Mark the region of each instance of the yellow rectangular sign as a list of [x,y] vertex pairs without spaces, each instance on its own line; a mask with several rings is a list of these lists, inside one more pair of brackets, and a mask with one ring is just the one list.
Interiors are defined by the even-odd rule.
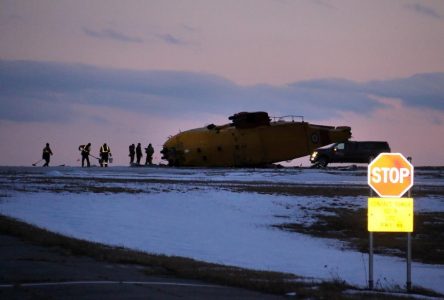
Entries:
[[368,232],[413,232],[413,198],[368,198]]

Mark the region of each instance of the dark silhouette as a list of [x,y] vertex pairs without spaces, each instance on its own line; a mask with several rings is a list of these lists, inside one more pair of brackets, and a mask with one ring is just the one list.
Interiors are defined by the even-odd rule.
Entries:
[[48,167],[49,165],[50,160],[50,156],[54,154],[50,148],[50,147],[49,143],[46,143],[46,145],[44,149],[43,148],[42,159],[45,160],[45,165],[44,163],[43,167]]
[[79,147],[79,151],[81,151],[82,161],[82,167],[84,167],[84,163],[86,159],[87,165],[87,167],[90,167],[90,163],[89,158],[91,147],[91,143],[86,144],[88,145],[80,145]]
[[140,143],[139,142],[136,148],[136,152],[137,164],[140,165],[140,161],[143,155],[142,154],[142,148]]
[[152,157],[154,153],[154,150],[151,143],[150,142],[146,149],[145,150],[146,156],[146,160],[145,165],[152,165]]
[[133,144],[132,143],[129,147],[130,164],[131,166],[134,162],[135,152],[135,145]]
[[100,166],[103,167],[108,167],[109,156],[110,157],[112,156],[110,148],[105,142],[101,147],[100,150]]

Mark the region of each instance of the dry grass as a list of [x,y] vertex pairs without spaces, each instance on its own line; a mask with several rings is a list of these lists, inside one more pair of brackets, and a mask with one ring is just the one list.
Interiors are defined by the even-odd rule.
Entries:
[[[329,211],[333,214],[319,214],[314,217],[318,220],[310,225],[291,223],[276,225],[276,227],[286,230],[299,232],[316,236],[321,237],[338,239],[346,242],[349,247],[364,253],[368,253],[368,239],[369,235],[367,229],[367,210],[362,208],[356,210],[345,208],[329,208],[318,209],[324,211]],[[412,246],[413,260],[425,263],[436,264],[444,264],[444,213],[440,212],[433,213],[419,213],[415,214],[414,225],[414,231],[412,234]],[[405,257],[407,245],[405,233],[374,233],[374,241],[375,253],[385,254]]]
[[[228,180],[224,181],[192,180],[175,179],[137,178],[94,178],[72,177],[59,177],[55,178],[47,177],[17,177],[9,175],[8,180],[15,185],[8,184],[2,189],[9,189],[13,188],[18,191],[33,192],[44,190],[56,192],[67,192],[80,193],[84,192],[105,193],[142,193],[147,192],[147,186],[159,185],[169,187],[175,186],[182,191],[186,191],[193,187],[215,187],[219,189],[225,189],[237,192],[244,192],[277,195],[300,196],[318,196],[327,197],[350,196],[360,196],[367,197],[369,193],[369,187],[366,185],[335,185],[288,183],[274,183],[259,181],[247,181],[249,182]],[[432,196],[444,196],[444,189],[439,186],[425,186],[415,185],[412,190],[415,197]],[[434,173],[430,176],[442,176]]]

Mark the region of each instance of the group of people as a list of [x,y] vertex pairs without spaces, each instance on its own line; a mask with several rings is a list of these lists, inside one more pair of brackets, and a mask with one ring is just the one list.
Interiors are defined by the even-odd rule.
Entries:
[[105,143],[100,147],[100,158],[98,158],[90,154],[91,148],[91,143],[87,143],[89,144],[79,146],[78,150],[81,151],[82,161],[82,167],[84,167],[86,161],[87,168],[88,167],[90,167],[89,155],[99,160],[100,166],[103,167],[108,167],[108,163],[109,163],[112,156],[111,150],[109,146]]
[[[138,143],[136,148],[135,144],[130,144],[129,149],[130,165],[134,165],[134,160],[136,157],[136,164],[139,165],[143,156],[142,151],[142,147],[140,143]],[[149,144],[145,149],[146,156],[145,165],[152,165],[152,157],[154,153],[154,149],[151,143],[149,143]]]
[[[90,167],[90,162],[89,158],[90,156],[98,160],[101,167],[108,167],[108,165],[112,160],[112,155],[110,147],[105,143],[100,147],[100,157],[96,157],[91,154],[91,143],[89,143],[84,145],[80,145],[78,148],[81,154],[82,167],[85,167],[86,162],[86,167]],[[136,148],[134,144],[129,146],[130,155],[130,164],[133,166],[135,155],[137,159],[137,165],[139,165],[142,157],[142,148],[139,142]],[[45,162],[43,166],[45,167],[49,166],[50,158],[53,154],[49,143],[47,143],[43,150],[42,158]],[[151,143],[145,148],[146,158],[145,165],[152,165],[152,158],[154,153],[154,149]]]

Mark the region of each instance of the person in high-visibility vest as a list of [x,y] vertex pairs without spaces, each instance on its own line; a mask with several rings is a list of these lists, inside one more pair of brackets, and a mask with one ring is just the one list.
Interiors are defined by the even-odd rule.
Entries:
[[105,142],[101,147],[100,150],[100,166],[103,167],[108,167],[109,156],[110,157],[112,156],[110,148]]
[[44,163],[43,167],[48,167],[49,165],[50,160],[50,156],[54,154],[50,148],[50,147],[49,143],[46,143],[46,145],[44,149],[43,148],[42,159],[46,160],[45,161],[45,165]]

